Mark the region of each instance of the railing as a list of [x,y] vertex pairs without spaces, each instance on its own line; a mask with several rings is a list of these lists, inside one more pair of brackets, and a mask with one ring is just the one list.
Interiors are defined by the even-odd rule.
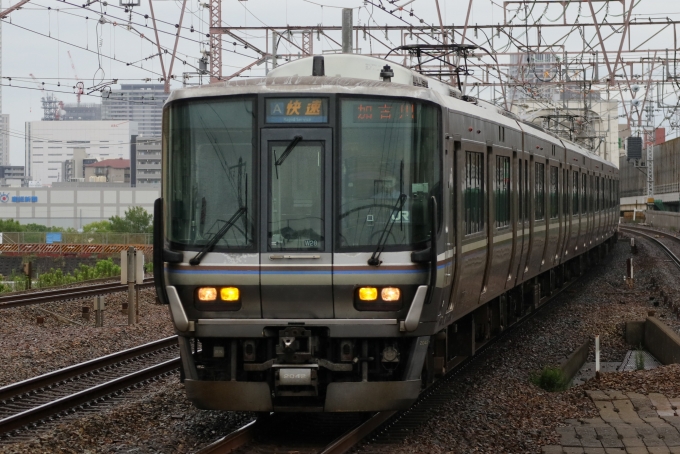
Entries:
[[128,243],[124,244],[85,244],[55,243],[51,244],[31,243],[4,243],[0,245],[0,253],[21,254],[43,254],[66,255],[108,254],[117,254],[124,250],[127,250],[129,246],[134,246],[137,250],[141,250],[146,254],[151,254],[153,250],[153,246],[149,244]]
[[[152,238],[152,234],[140,233],[114,233],[110,232],[94,233],[79,233],[61,232],[61,241],[50,245],[129,245],[150,245],[153,243]],[[1,241],[3,245],[9,243],[25,245],[34,244],[47,244],[47,232],[3,232]]]

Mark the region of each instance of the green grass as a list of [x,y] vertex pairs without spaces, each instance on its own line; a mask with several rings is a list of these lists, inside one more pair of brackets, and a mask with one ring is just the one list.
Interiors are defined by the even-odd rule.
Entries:
[[532,383],[547,391],[553,392],[567,390],[568,383],[562,371],[559,367],[553,367],[545,366],[542,371],[533,373],[530,379]]

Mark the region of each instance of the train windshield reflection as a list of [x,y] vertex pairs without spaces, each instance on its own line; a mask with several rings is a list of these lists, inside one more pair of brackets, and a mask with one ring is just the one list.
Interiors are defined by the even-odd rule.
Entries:
[[[440,187],[440,130],[439,109],[431,105],[412,101],[383,98],[341,99],[341,118],[340,163],[341,167],[338,227],[340,248],[359,248],[363,250],[378,244],[381,236],[390,222],[395,221],[385,241],[386,247],[412,245],[426,241],[430,234],[428,200],[433,194],[439,199]],[[395,204],[403,192],[406,198],[400,211],[394,211]]]
[[222,237],[217,240],[216,247],[241,248],[252,246],[254,237],[252,201],[253,187],[253,167],[255,128],[254,99],[200,100],[174,104],[169,107],[166,142],[168,146],[168,180],[171,184],[164,188],[164,196],[168,203],[168,216],[166,220],[168,239],[176,245],[204,246],[229,222],[230,215],[239,211],[243,213]]

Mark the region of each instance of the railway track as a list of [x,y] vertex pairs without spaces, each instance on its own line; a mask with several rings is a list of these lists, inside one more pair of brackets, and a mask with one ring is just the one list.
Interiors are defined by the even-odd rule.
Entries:
[[[99,295],[127,291],[128,286],[117,282],[111,283],[104,283],[72,288],[49,290],[12,295],[0,296],[0,309],[5,309],[10,308],[44,303],[56,301],[81,299],[93,297]],[[143,283],[139,287],[144,288],[153,286],[154,282],[153,278],[146,278]]]
[[0,437],[27,426],[77,408],[83,408],[102,398],[157,378],[173,371],[180,366],[176,335],[163,339],[72,366],[0,388]]
[[679,244],[680,244],[680,239],[671,234],[668,233],[650,229],[636,227],[620,226],[619,230],[639,235],[651,241],[661,248],[664,252],[679,269],[680,267],[680,258],[673,253],[669,247],[659,240],[661,237],[670,239]]
[[[288,413],[278,414],[273,413],[260,417],[221,439],[201,449],[196,454],[258,453],[263,454],[286,452],[295,452],[301,454],[340,454],[348,452],[362,444],[383,445],[398,442],[414,428],[428,420],[431,410],[456,392],[454,378],[481,361],[485,352],[543,311],[555,297],[570,287],[579,278],[576,278],[557,289],[536,309],[527,314],[510,327],[478,347],[474,356],[463,359],[443,377],[422,392],[415,404],[406,410],[374,413],[364,417],[359,421],[342,421],[335,427],[345,430],[337,434],[326,434],[326,441],[316,427],[311,430],[294,419]],[[328,418],[338,418],[338,414],[319,414],[313,419]],[[314,440],[301,444],[299,440],[308,436],[313,433]],[[326,428],[321,420],[321,429]],[[312,419],[307,416],[307,423]]]

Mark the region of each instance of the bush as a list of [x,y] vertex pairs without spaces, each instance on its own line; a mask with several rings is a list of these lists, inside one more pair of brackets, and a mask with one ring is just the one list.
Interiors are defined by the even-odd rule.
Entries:
[[531,378],[531,382],[543,389],[551,392],[564,390],[569,386],[562,371],[559,367],[553,367],[545,366],[542,371],[532,374]]

